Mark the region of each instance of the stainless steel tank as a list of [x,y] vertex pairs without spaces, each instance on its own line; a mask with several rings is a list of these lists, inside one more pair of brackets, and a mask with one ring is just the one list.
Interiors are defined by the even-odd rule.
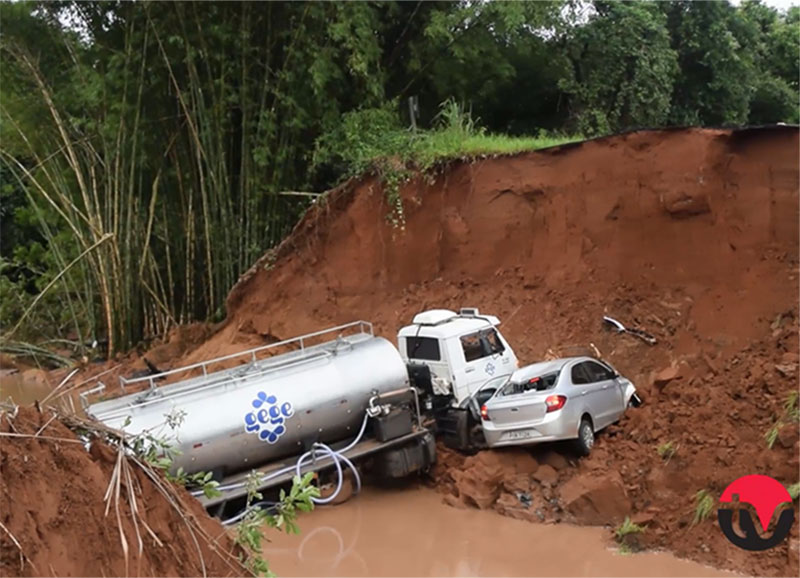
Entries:
[[247,469],[304,451],[306,444],[316,441],[331,443],[355,436],[360,428],[370,397],[408,386],[408,377],[405,365],[398,351],[389,341],[372,335],[370,325],[368,333],[360,333],[311,347],[303,347],[300,337],[301,349],[235,368],[202,376],[89,406],[88,413],[110,426],[134,435],[144,432],[166,439],[182,453],[174,461],[172,470],[182,467],[188,472],[222,469],[227,474]]

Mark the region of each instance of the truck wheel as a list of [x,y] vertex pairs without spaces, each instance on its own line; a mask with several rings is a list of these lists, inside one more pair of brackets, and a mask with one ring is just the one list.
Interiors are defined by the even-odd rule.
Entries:
[[590,420],[586,418],[583,418],[580,424],[578,432],[578,438],[576,444],[577,449],[581,456],[585,456],[589,455],[594,444],[594,434],[592,425]]

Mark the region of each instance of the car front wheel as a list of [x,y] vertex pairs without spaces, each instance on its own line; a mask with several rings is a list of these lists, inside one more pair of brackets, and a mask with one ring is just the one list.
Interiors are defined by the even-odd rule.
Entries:
[[587,457],[589,455],[594,444],[595,439],[592,424],[588,419],[584,418],[581,422],[578,431],[577,448],[580,454]]

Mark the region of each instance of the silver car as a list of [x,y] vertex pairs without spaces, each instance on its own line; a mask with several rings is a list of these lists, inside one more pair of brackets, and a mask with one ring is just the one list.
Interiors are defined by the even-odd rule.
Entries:
[[493,380],[482,387],[474,399],[487,401],[479,407],[484,435],[489,447],[535,444],[543,442],[575,439],[579,453],[587,455],[593,446],[595,433],[620,419],[627,407],[639,405],[640,401],[631,382],[622,376],[609,364],[589,357],[571,357],[538,363],[518,369],[511,376]]

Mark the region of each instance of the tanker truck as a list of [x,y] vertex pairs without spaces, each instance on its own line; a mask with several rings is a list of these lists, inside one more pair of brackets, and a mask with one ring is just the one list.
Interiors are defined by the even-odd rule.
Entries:
[[145,434],[162,439],[178,451],[170,470],[211,472],[222,495],[210,498],[194,492],[210,513],[221,516],[241,505],[246,496],[251,472],[257,470],[259,490],[275,488],[308,471],[334,475],[337,490],[319,502],[331,501],[342,486],[343,472],[350,468],[356,484],[360,488],[359,469],[365,469],[380,478],[402,478],[430,467],[436,458],[434,434],[439,430],[454,447],[468,447],[481,420],[475,412],[475,394],[487,380],[512,373],[519,363],[498,329],[499,319],[481,315],[477,309],[463,309],[458,313],[441,309],[422,312],[398,333],[398,347],[375,334],[371,322],[359,321],[179,368],[130,379],[120,378],[121,397],[86,405],[86,414],[131,436]]

